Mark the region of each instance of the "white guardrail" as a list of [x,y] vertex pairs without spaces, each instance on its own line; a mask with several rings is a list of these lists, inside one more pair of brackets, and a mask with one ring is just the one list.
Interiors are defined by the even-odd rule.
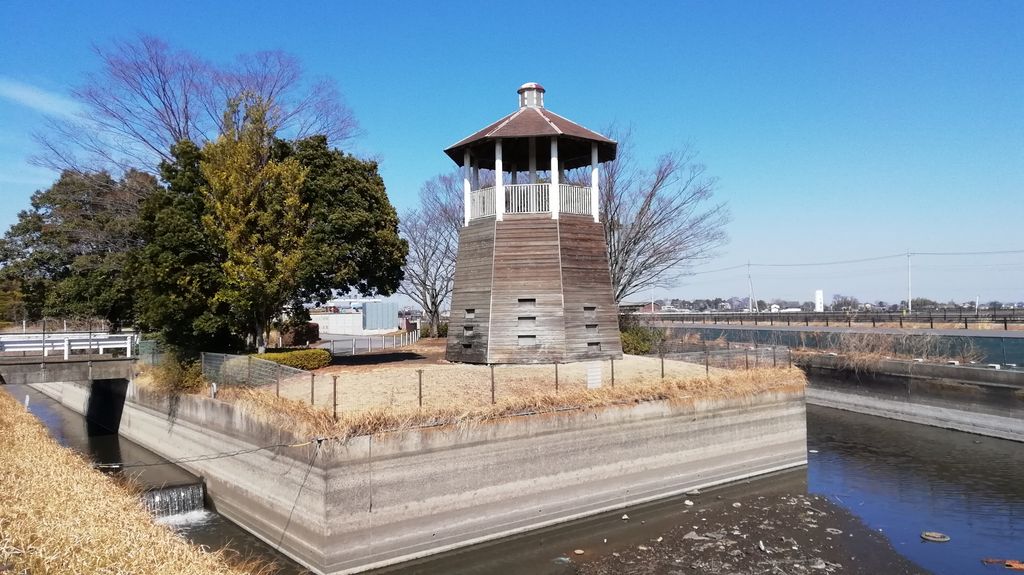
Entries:
[[10,352],[41,353],[45,357],[54,354],[62,353],[65,360],[70,359],[71,352],[75,350],[86,350],[89,354],[94,350],[101,354],[109,350],[123,349],[127,357],[131,357],[136,341],[137,335],[133,333],[101,334],[81,332],[77,333],[69,332],[56,332],[45,334],[0,334],[0,352]]

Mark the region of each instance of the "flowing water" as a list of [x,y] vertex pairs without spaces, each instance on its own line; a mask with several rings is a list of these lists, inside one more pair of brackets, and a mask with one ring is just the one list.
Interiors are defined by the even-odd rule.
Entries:
[[[981,563],[981,558],[1024,559],[1024,444],[824,408],[808,406],[808,467],[727,487],[721,492],[732,498],[770,497],[777,492],[808,493],[824,497],[850,514],[866,528],[884,534],[893,550],[875,548],[872,552],[898,553],[928,571],[941,575],[981,575],[1008,571]],[[563,575],[575,572],[565,553],[598,537],[630,546],[657,536],[678,523],[680,500],[666,500],[625,511],[645,523],[608,521],[608,517],[596,517],[387,569],[386,573]],[[115,436],[90,436],[83,418],[32,391],[31,409],[62,443],[92,455],[97,461],[122,462],[160,461],[159,457]],[[169,514],[160,519],[196,543],[218,548],[228,543],[242,554],[274,558],[286,566],[286,573],[301,572],[300,568],[211,510],[195,510],[181,514]],[[184,472],[164,469],[172,466],[146,466],[147,480],[167,485],[195,485]],[[939,531],[952,536],[948,544],[923,543],[919,535],[924,531]],[[181,494],[181,509],[190,508],[200,495],[187,486]],[[14,389],[11,393],[22,400],[24,389]]]

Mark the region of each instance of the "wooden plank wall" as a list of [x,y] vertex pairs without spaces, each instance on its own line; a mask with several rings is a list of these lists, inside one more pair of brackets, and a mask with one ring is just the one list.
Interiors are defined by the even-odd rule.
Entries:
[[[494,268],[490,336],[488,359],[490,363],[549,363],[561,360],[564,353],[565,332],[563,318],[558,229],[557,220],[552,220],[550,214],[507,214],[504,221],[497,223],[495,237]],[[536,336],[536,346],[527,347],[520,346],[520,336]],[[522,298],[535,300],[533,305],[519,303]],[[536,318],[532,323],[519,318]]]
[[[456,265],[454,283],[455,289],[452,296],[446,352],[446,358],[450,361],[474,363],[487,363],[487,357],[493,258],[495,242],[495,218],[479,218],[460,230],[459,249]],[[465,317],[467,309],[474,309],[474,316],[471,320]],[[466,335],[466,327],[472,328],[472,335]]]
[[[617,358],[622,355],[616,306],[613,299],[603,227],[588,216],[563,214],[559,220],[552,220],[549,214],[506,214],[502,223],[490,218],[477,219],[461,230],[446,356],[450,361],[477,363],[545,363]],[[520,336],[535,336],[535,346],[521,346]],[[466,318],[466,309],[474,310],[474,318]],[[590,347],[590,343],[600,343],[600,348]],[[533,300],[533,305],[519,300]]]
[[[559,221],[566,343],[565,361],[583,361],[589,359],[621,358],[622,350],[618,327],[618,315],[612,291],[605,236],[602,224],[594,222],[592,217],[562,214]],[[591,348],[590,343],[600,343],[600,349]],[[586,307],[596,308],[591,314],[585,311]],[[596,330],[586,327],[597,325]]]

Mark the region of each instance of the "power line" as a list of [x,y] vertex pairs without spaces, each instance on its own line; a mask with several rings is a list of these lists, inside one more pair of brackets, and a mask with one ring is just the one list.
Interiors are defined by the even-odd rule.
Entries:
[[853,259],[815,262],[781,263],[751,263],[700,271],[696,271],[689,274],[690,276],[703,275],[752,267],[813,267],[862,263],[915,256],[939,256],[950,257],[1021,254],[1024,250],[995,250],[991,251],[957,252],[907,252]]

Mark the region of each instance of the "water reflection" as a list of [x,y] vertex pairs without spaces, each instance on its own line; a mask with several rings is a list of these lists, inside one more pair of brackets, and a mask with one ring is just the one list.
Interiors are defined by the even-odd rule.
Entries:
[[[826,496],[853,512],[874,529],[881,529],[900,553],[937,574],[992,573],[979,561],[984,557],[1024,558],[1024,444],[824,408],[808,407],[809,448],[818,452],[809,455],[809,491]],[[953,537],[949,544],[922,543],[920,533],[927,530],[941,531]]]

